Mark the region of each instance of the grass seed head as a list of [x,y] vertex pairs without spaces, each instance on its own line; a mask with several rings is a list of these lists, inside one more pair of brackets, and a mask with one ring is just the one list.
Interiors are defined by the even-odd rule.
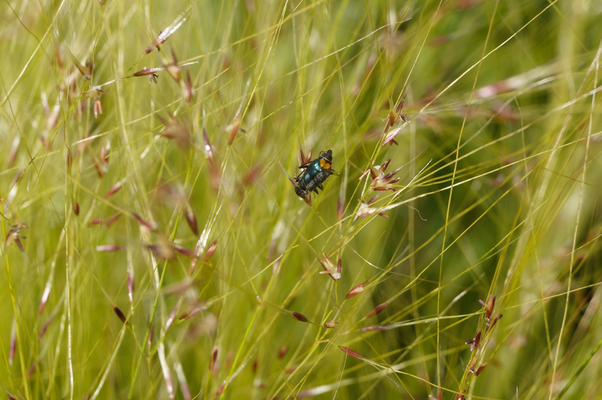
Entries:
[[160,234],[158,237],[157,243],[153,244],[147,244],[146,246],[151,252],[155,257],[166,260],[170,260],[175,258],[176,254],[175,250],[171,243],[167,239]]
[[134,73],[132,76],[135,77],[147,76],[154,77],[155,79],[154,83],[156,84],[156,74],[159,72],[163,71],[164,69],[163,67],[159,67],[147,68],[146,67],[141,70]]
[[153,221],[150,222],[144,219],[136,213],[132,213],[132,217],[133,215],[140,225],[141,229],[144,229],[148,231],[156,231],[158,227],[157,223]]
[[13,329],[13,331],[11,331],[11,337],[9,349],[9,357],[8,362],[9,360],[9,366],[12,366],[16,349],[16,330]]
[[377,200],[378,196],[375,196],[367,202],[360,199],[361,204],[360,205],[357,213],[356,214],[355,219],[360,218],[364,218],[372,215],[376,213],[378,215],[382,217],[388,218],[388,215],[381,212],[379,212],[379,208],[371,207],[372,204]]
[[38,315],[42,315],[41,314],[44,309],[49,297],[52,285],[48,283],[46,285],[39,304],[38,309]]
[[364,288],[365,284],[369,281],[366,281],[354,287],[349,291],[345,297],[345,299],[348,299],[353,297],[361,293],[365,290]]
[[186,102],[189,106],[192,104],[192,100],[194,93],[194,91],[189,71],[186,71],[186,79],[180,82],[182,90],[182,95]]
[[364,319],[368,319],[379,314],[389,305],[388,301],[377,306],[364,317]]
[[401,169],[399,168],[389,173],[385,174],[385,172],[391,160],[392,159],[387,159],[383,164],[379,166],[375,166],[369,170],[373,179],[370,186],[372,187],[374,191],[384,191],[388,190],[395,191],[398,189],[393,185],[401,179],[392,177]]
[[177,58],[174,51],[172,49],[171,58],[172,59],[166,60],[165,59],[163,64],[165,69],[168,73],[176,82],[176,83],[180,83],[181,77],[181,73],[182,69],[181,68],[178,64]]
[[123,322],[121,323],[128,325],[128,323],[127,319],[125,315],[117,306],[113,306],[113,309],[118,318]]
[[405,97],[403,97],[397,105],[395,109],[390,111],[388,117],[386,118],[387,122],[386,126],[385,127],[385,132],[387,132],[397,121],[401,119],[405,122],[409,122],[409,120],[402,114],[400,113],[402,112],[405,101]]
[[484,370],[487,365],[487,362],[485,362],[479,366],[474,373],[475,376],[481,375],[479,374]]
[[127,276],[127,280],[128,296],[130,300],[132,304],[134,300],[135,284],[135,280],[134,276],[133,271],[128,271]]
[[330,276],[335,282],[339,281],[341,277],[342,267],[342,261],[343,260],[339,259],[336,267],[335,267],[333,262],[329,259],[325,253],[323,253],[324,260],[318,259],[324,270],[319,272],[321,274],[326,274]]
[[170,36],[174,34],[184,23],[187,19],[188,15],[186,11],[177,16],[177,17],[170,25],[160,32],[155,40],[153,40],[152,44],[145,49],[144,55],[149,54],[155,48],[160,52],[160,46],[168,40]]
[[94,100],[94,104],[93,109],[95,119],[98,119],[99,115],[102,115],[103,113],[102,103],[100,99],[100,97],[99,97]]
[[157,116],[163,124],[164,128],[160,135],[168,139],[174,140],[180,148],[185,149],[191,146],[191,135],[189,129],[173,115],[170,114],[167,119]]
[[348,355],[359,359],[364,359],[364,357],[357,352],[346,347],[340,346],[339,345],[339,349]]
[[5,239],[5,246],[7,247],[12,245],[13,243],[17,245],[21,252],[25,252],[23,246],[20,239],[26,239],[26,237],[20,233],[21,230],[29,228],[25,223],[15,218],[11,227]]
[[328,329],[333,329],[340,323],[337,321],[332,320],[332,321],[325,322],[323,326]]
[[247,187],[251,186],[256,183],[259,178],[260,178],[262,170],[262,166],[259,164],[255,164],[255,165],[251,167],[249,171],[243,179],[242,184]]
[[154,323],[153,321],[150,325],[149,329],[149,333],[147,341],[149,347],[151,347],[153,342],[154,336]]
[[124,180],[117,182],[114,186],[110,188],[108,192],[105,194],[104,199],[108,199],[111,197],[122,188]]
[[165,324],[164,331],[167,332],[173,323],[176,317],[178,311],[182,302],[183,298],[181,297],[176,304],[169,315]]
[[213,163],[214,159],[214,150],[208,137],[207,132],[205,127],[203,127],[204,148],[205,150],[206,158],[210,165]]
[[189,319],[199,314],[206,309],[207,309],[207,305],[203,302],[194,302],[190,311],[184,312],[179,318],[180,321]]
[[300,151],[301,165],[305,164],[311,161],[312,155],[312,149],[311,147],[308,154],[306,157],[302,149],[300,149]]
[[43,337],[47,330],[50,324],[54,319],[54,315],[51,315],[47,321],[43,326],[38,336],[38,342]]
[[196,257],[194,253],[188,249],[182,246],[177,244],[173,244],[172,246],[174,250],[185,256],[189,258],[194,258]]
[[120,250],[124,247],[117,245],[100,245],[96,247],[96,251],[99,252],[115,252]]
[[302,314],[301,314],[297,312],[292,312],[292,316],[299,321],[304,322],[309,322],[308,318]]
[[198,227],[196,217],[192,209],[191,205],[187,203],[187,204],[184,208],[185,219],[186,219],[188,225],[195,236],[198,236],[199,232],[198,231]]
[[277,358],[280,359],[281,359],[287,354],[288,350],[288,346],[284,345],[280,347],[277,354]]
[[107,228],[114,224],[121,216],[123,214],[117,214],[113,216],[109,218],[108,218],[104,226]]
[[232,123],[226,127],[226,131],[228,132],[228,145],[231,145],[236,137],[240,128],[240,116],[237,115]]
[[214,348],[211,355],[209,365],[209,369],[210,371],[214,371],[214,367],[218,366],[217,365],[216,362],[218,354],[218,349],[216,348]]
[[207,262],[212,257],[216,250],[217,246],[217,238],[215,241],[211,243],[211,244],[208,248],[203,258],[203,261]]
[[20,141],[20,139],[19,135],[15,135],[15,136],[12,143],[11,150],[9,156],[7,168],[9,169],[12,168],[15,162],[18,153]]
[[475,338],[465,343],[467,344],[471,344],[471,346],[470,351],[472,352],[477,349],[479,348],[481,336],[481,331],[478,331],[476,335],[475,334]]

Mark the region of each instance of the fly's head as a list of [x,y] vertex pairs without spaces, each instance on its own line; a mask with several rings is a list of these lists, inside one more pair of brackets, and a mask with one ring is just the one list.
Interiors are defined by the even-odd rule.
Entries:
[[325,152],[321,152],[319,158],[319,163],[321,168],[325,169],[330,170],[332,166],[332,152],[330,149]]
[[296,184],[295,187],[295,191],[298,197],[302,198],[306,198],[308,194],[308,191],[309,190],[305,189],[298,184]]

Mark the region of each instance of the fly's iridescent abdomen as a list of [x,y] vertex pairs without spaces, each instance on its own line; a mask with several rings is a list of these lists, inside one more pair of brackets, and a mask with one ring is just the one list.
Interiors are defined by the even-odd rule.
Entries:
[[320,153],[320,156],[316,159],[302,165],[298,167],[303,170],[295,179],[295,192],[299,197],[304,198],[312,191],[318,194],[318,189],[324,190],[322,184],[328,177],[334,173],[332,169],[332,151],[328,149],[328,151]]

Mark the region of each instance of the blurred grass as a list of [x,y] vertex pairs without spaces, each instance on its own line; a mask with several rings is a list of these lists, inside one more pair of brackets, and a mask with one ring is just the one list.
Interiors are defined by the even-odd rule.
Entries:
[[[0,4],[0,140],[0,190],[3,236],[0,290],[0,385],[9,398],[314,398],[501,399],[596,398],[602,389],[600,290],[600,144],[600,3],[595,1],[494,1],[462,0],[442,2],[345,1],[279,2],[23,1]],[[338,176],[330,176],[321,195],[312,195],[310,206],[298,200],[288,180],[311,147],[314,156],[331,148]],[[396,145],[382,145],[387,118],[403,98],[407,122],[395,121]],[[338,283],[323,273],[324,254],[343,269]],[[157,84],[133,73],[159,67]],[[397,169],[390,191],[374,191]],[[348,291],[365,281],[364,292],[345,300]],[[165,41],[158,50],[152,44],[162,30]],[[378,166],[392,160],[380,178]],[[185,249],[198,255],[193,262]]]

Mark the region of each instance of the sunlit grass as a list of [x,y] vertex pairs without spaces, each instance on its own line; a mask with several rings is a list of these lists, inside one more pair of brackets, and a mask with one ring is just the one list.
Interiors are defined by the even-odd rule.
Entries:
[[[10,399],[199,398],[502,399],[594,398],[602,388],[599,249],[602,231],[599,198],[601,24],[602,8],[598,3],[549,1],[349,2],[168,2],[80,1],[4,2],[0,7],[0,189],[2,230],[0,296],[0,387]],[[331,148],[335,173],[324,182],[324,190],[304,202],[296,196],[290,179],[299,174],[298,165]]]

